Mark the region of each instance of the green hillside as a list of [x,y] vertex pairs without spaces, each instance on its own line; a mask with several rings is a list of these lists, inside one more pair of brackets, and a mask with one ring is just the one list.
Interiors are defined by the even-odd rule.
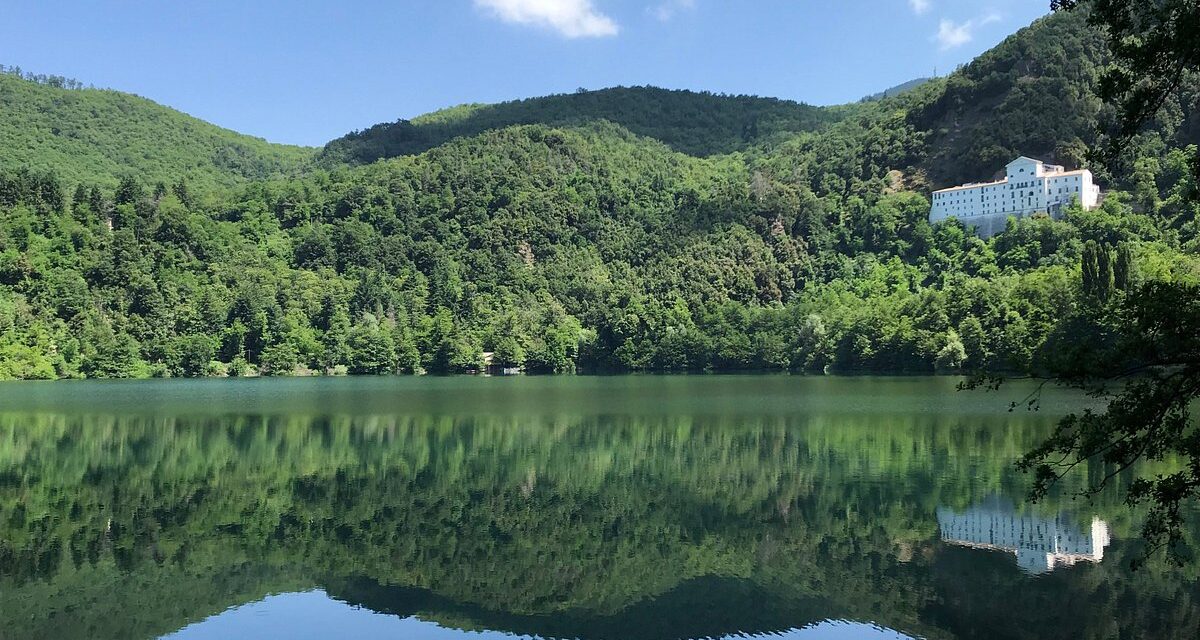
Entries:
[[[1098,142],[1097,130],[1110,123],[1116,114],[1097,97],[1099,76],[1108,58],[1103,36],[1087,25],[1085,12],[1057,13],[1037,20],[948,77],[934,79],[900,95],[863,105],[822,132],[795,135],[784,143],[763,148],[761,155],[790,171],[800,171],[816,185],[830,173],[842,175],[850,171],[863,180],[884,175],[889,169],[899,172],[902,187],[925,190],[990,179],[1015,157],[1025,155],[1072,167],[1090,167],[1104,188],[1131,189],[1137,158],[1154,157],[1157,166],[1170,149],[1200,144],[1200,79],[1192,78],[1164,110],[1166,114],[1151,125],[1111,167],[1089,164],[1086,152]],[[862,186],[854,183],[838,189],[845,195],[861,194]]]
[[894,97],[913,90],[933,80],[933,78],[927,77],[920,77],[899,84],[877,93],[867,96],[862,99],[863,102],[876,101],[889,97]]
[[584,91],[495,104],[464,105],[431,113],[408,121],[380,124],[330,142],[320,154],[326,164],[345,162],[359,164],[392,157],[419,153],[452,139],[515,125],[536,124],[567,126],[602,120],[612,121],[637,134],[662,141],[675,150],[697,157],[736,151],[781,134],[819,129],[838,119],[841,109],[826,109],[790,101],[750,96],[732,96],[648,87],[617,87],[593,91]]
[[[924,135],[921,164],[937,186],[989,179],[1019,154],[1073,167],[1086,164],[1085,152],[1097,142],[1097,128],[1111,124],[1116,115],[1112,106],[1103,104],[1097,95],[1100,75],[1109,58],[1103,35],[1086,24],[1086,11],[1053,14],[1024,28],[949,77],[915,91],[906,107],[906,123]],[[1200,143],[1200,81],[1193,77],[1160,117],[1116,167],[1090,166],[1102,183],[1123,182],[1133,174],[1132,160],[1147,154],[1161,154],[1164,149]]]
[[40,82],[7,72],[0,74],[0,170],[28,169],[54,172],[67,182],[95,182],[114,187],[120,176],[133,175],[150,182],[186,179],[198,186],[230,186],[243,181],[275,177],[295,172],[312,154],[309,149],[275,144],[226,130],[142,98],[117,91],[65,87],[58,79]]
[[[927,188],[986,177],[1018,153],[1049,155],[1073,165],[1104,115],[1095,96],[1093,74],[1105,54],[1079,14],[1056,14],[1022,30],[963,70],[898,96],[826,112],[839,116],[808,131],[759,135],[739,153],[696,157],[673,146],[664,131],[636,131],[637,119],[518,125],[455,137],[421,153],[361,166],[336,164],[289,178],[252,181],[197,199],[158,168],[129,176],[115,188],[77,188],[71,163],[60,172],[0,172],[0,377],[108,377],[320,373],[460,372],[479,369],[490,352],[493,363],[534,371],[633,370],[957,371],[965,368],[1010,371],[1040,367],[1067,335],[1073,315],[1148,279],[1200,282],[1196,212],[1188,200],[1196,114],[1181,106],[1137,139],[1114,167],[1093,167],[1110,193],[1099,211],[1069,210],[1064,220],[1026,219],[985,243],[958,223],[929,226]],[[629,91],[629,114],[650,114],[651,95],[695,102],[697,95],[636,89],[599,92],[606,101]],[[1100,287],[1083,285],[1080,265],[1084,257],[1132,266]],[[696,121],[735,121],[744,100],[710,96],[714,110]],[[440,113],[410,127],[456,127],[487,107]],[[584,94],[525,105],[576,104]],[[1177,102],[1188,105],[1196,85],[1188,85]]]

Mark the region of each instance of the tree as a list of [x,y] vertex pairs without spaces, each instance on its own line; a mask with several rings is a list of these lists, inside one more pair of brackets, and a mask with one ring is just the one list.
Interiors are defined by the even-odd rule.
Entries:
[[1120,243],[1116,249],[1116,254],[1113,263],[1113,271],[1114,287],[1116,291],[1127,292],[1132,288],[1134,283],[1133,272],[1133,258],[1129,243]]
[[350,348],[348,344],[351,328],[351,321],[345,306],[327,297],[323,302],[322,315],[324,319],[325,329],[321,339],[323,351],[320,361],[322,366],[328,370],[340,366],[348,366],[350,357]]
[[[1145,123],[1156,116],[1170,97],[1177,92],[1187,75],[1200,67],[1200,9],[1194,0],[1051,0],[1052,10],[1069,10],[1086,5],[1090,7],[1089,22],[1105,29],[1115,62],[1101,80],[1100,95],[1104,100],[1119,103],[1120,117],[1114,130],[1107,132],[1111,137],[1110,145],[1103,147],[1103,154],[1111,159],[1118,153],[1122,143],[1140,132]],[[1200,153],[1193,157],[1193,171],[1200,177]]]
[[1114,289],[1114,262],[1111,251],[1107,247],[1099,245],[1095,240],[1089,240],[1085,245],[1082,257],[1081,274],[1082,279],[1081,286],[1083,293],[1092,301],[1102,304],[1107,302],[1110,298]]
[[959,335],[952,330],[947,333],[945,340],[945,344],[939,351],[936,357],[935,364],[938,371],[949,372],[957,371],[962,368],[967,359],[966,349]]
[[347,341],[349,352],[349,371],[354,374],[375,375],[389,374],[397,372],[397,360],[394,343],[389,333],[372,314],[364,314],[362,321],[350,330]]
[[131,176],[125,176],[122,179],[115,193],[114,201],[116,205],[135,205],[145,198],[145,190],[135,177]]
[[90,330],[86,340],[87,350],[84,360],[85,364],[83,370],[86,375],[97,378],[132,378],[144,376],[144,365],[139,356],[138,346],[135,340],[125,332],[116,331],[106,324],[101,324]]
[[497,365],[508,368],[514,367],[519,368],[523,366],[525,362],[525,351],[519,340],[516,336],[507,335],[498,338],[494,347],[493,358],[493,362]]
[[408,327],[398,325],[393,330],[396,358],[396,367],[398,372],[413,374],[421,372],[421,355],[411,331]]
[[199,377],[207,375],[210,363],[214,359],[216,350],[211,337],[203,335],[191,335],[179,338],[175,343],[176,362],[172,370],[173,375],[185,377]]
[[1200,286],[1152,282],[1121,300],[1115,312],[1095,314],[1075,334],[1076,344],[1060,356],[1054,372],[1058,379],[1109,401],[1105,411],[1069,415],[1059,422],[1052,436],[1022,458],[1018,468],[1035,473],[1034,498],[1043,497],[1054,483],[1080,465],[1103,463],[1105,471],[1099,478],[1090,477],[1083,494],[1093,495],[1104,489],[1108,480],[1131,471],[1140,461],[1161,461],[1177,458],[1189,461],[1168,474],[1138,475],[1130,484],[1127,499],[1130,504],[1149,502],[1150,511],[1142,532],[1157,547],[1166,547],[1173,558],[1181,559],[1186,551],[1182,548],[1183,503],[1200,492],[1200,438],[1191,414],[1191,406],[1200,391]]
[[1085,245],[1081,260],[1081,289],[1086,296],[1094,300],[1101,297],[1100,286],[1099,247],[1095,241],[1090,241]]
[[315,270],[324,267],[334,268],[337,264],[337,255],[332,241],[326,232],[324,225],[317,224],[307,231],[295,249],[295,263],[302,268]]
[[[1089,478],[1084,494],[1093,495],[1104,489],[1113,477],[1132,471],[1138,462],[1178,456],[1187,462],[1171,473],[1150,475],[1140,471],[1130,484],[1127,499],[1130,504],[1149,503],[1150,511],[1142,530],[1153,549],[1165,547],[1172,559],[1184,558],[1181,503],[1200,495],[1200,438],[1189,409],[1200,393],[1200,287],[1152,281],[1130,293],[1114,308],[1083,319],[1092,330],[1080,333],[1075,347],[1060,356],[1053,371],[1057,379],[1108,400],[1106,411],[1067,415],[1047,440],[1022,458],[1018,467],[1036,474],[1032,498],[1042,498],[1057,481],[1077,467],[1097,460],[1107,465],[1105,473]],[[1101,96],[1120,104],[1121,118],[1104,153],[1110,158],[1152,118],[1179,88],[1186,74],[1200,70],[1200,5],[1192,0],[1091,0],[1052,0],[1056,11],[1090,5],[1089,21],[1105,28],[1116,63],[1102,80]],[[1128,284],[1130,270],[1122,263],[1114,280]],[[1192,157],[1192,173],[1200,177],[1200,156]]]
[[796,353],[793,359],[793,366],[806,371],[822,371],[830,363],[833,345],[827,328],[822,317],[818,314],[806,314],[801,322],[796,340]]
[[260,362],[260,369],[264,376],[290,376],[299,364],[299,357],[294,347],[290,342],[284,341],[267,347],[262,351]]

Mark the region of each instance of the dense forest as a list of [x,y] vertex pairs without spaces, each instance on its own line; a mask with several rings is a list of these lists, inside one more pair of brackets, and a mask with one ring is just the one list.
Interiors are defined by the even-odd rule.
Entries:
[[778,99],[666,90],[653,87],[617,87],[501,103],[463,105],[420,116],[412,120],[381,124],[330,142],[319,155],[323,165],[368,163],[379,159],[420,153],[458,137],[477,135],[485,131],[526,124],[573,126],[598,120],[609,120],[635,133],[660,140],[680,152],[700,156],[730,153],[791,133],[817,130],[840,118],[845,109],[817,107]]
[[[1069,339],[1075,314],[1108,303],[1147,279],[1200,283],[1195,210],[1184,196],[1195,186],[1187,167],[1200,139],[1197,82],[1189,82],[1159,118],[1110,167],[1088,160],[1098,126],[1112,115],[1096,96],[1097,75],[1107,56],[1103,41],[1077,12],[1041,19],[953,74],[892,97],[829,109],[761,99],[631,88],[456,109],[347,136],[317,154],[236,136],[133,97],[0,74],[0,106],[19,117],[0,126],[0,378],[51,378],[476,371],[488,364],[540,372],[588,370],[1008,371],[1038,369]],[[1011,222],[1008,230],[984,242],[959,223],[928,225],[929,188],[986,178],[1020,153],[1092,168],[1108,192],[1101,209]]]
[[312,149],[275,144],[226,130],[134,95],[115,91],[86,88],[77,80],[55,76],[33,75],[15,67],[0,67],[0,171],[10,172],[23,169],[52,173],[65,183],[96,182],[112,189],[121,176],[135,176],[144,183],[186,177],[199,187],[231,186],[244,181],[294,174],[313,157]]

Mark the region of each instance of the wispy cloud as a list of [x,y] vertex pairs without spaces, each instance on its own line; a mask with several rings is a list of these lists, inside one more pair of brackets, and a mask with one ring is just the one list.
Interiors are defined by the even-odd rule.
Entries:
[[669,21],[679,13],[685,11],[691,10],[695,8],[696,4],[695,0],[664,0],[647,8],[648,12],[660,21],[665,22]]
[[974,39],[975,31],[978,27],[1000,20],[1000,15],[993,13],[982,17],[970,19],[960,23],[949,19],[941,19],[939,29],[933,39],[939,44],[939,48],[944,51],[961,46],[970,42]]
[[915,14],[921,15],[927,12],[931,7],[931,0],[908,0],[910,7]]
[[619,26],[615,21],[595,8],[590,0],[474,0],[477,7],[508,23],[533,26],[552,30],[567,38],[607,37],[616,35],[619,31]]

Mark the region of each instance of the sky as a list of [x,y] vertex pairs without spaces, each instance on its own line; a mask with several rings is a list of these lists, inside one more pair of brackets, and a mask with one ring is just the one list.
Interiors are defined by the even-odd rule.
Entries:
[[317,146],[350,131],[463,103],[491,102],[620,85],[645,85],[784,98],[820,105],[850,102],[917,77],[948,73],[1048,11],[1047,0],[203,0],[0,0],[0,64],[21,66],[26,71],[67,76],[95,86],[132,92],[227,128],[279,142]]
[[[466,631],[445,627],[413,617],[404,618],[394,615],[378,613],[331,598],[324,590],[287,593],[269,596],[261,600],[232,608],[165,636],[163,640],[224,640],[228,638],[286,638],[298,640],[350,637],[365,639],[419,638],[426,640],[533,640],[532,636],[520,636],[498,631]],[[871,624],[845,621],[824,621],[802,628],[770,635],[774,640],[909,640],[909,636]],[[723,636],[729,640],[748,637],[740,634],[736,636]]]

